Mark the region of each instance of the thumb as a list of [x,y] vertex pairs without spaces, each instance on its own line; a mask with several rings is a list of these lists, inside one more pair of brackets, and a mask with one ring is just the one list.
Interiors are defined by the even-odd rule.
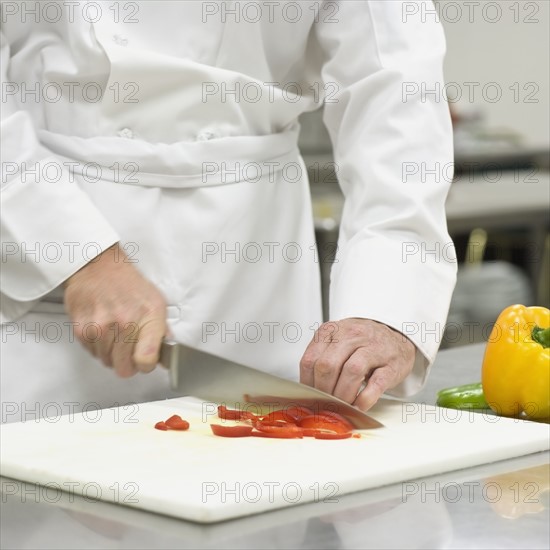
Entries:
[[159,360],[161,342],[166,333],[167,328],[165,318],[157,317],[145,321],[139,331],[138,340],[134,348],[133,361],[138,371],[147,373],[154,370]]

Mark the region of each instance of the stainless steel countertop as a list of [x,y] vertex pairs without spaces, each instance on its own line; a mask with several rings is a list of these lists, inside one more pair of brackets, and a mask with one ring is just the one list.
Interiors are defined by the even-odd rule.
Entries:
[[[550,539],[548,485],[543,480],[549,464],[549,454],[545,452],[339,497],[336,502],[320,502],[302,505],[208,526],[190,523],[107,503],[92,501],[66,493],[39,490],[33,485],[1,478],[2,497],[0,505],[1,548],[73,548],[217,548],[345,549],[374,548],[450,548],[457,549],[548,548]],[[437,359],[425,389],[411,400],[434,404],[437,389],[478,380],[484,344],[442,351]]]

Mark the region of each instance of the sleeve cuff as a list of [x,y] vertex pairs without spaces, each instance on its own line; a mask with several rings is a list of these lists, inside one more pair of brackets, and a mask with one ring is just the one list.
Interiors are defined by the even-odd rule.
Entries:
[[437,261],[428,264],[425,257],[403,257],[403,243],[378,235],[369,238],[363,235],[359,242],[349,241],[332,268],[330,294],[330,319],[341,319],[353,317],[369,318],[385,324],[402,333],[413,342],[417,350],[413,370],[405,380],[387,393],[399,397],[411,395],[422,389],[440,344],[456,276],[456,266],[453,262]]

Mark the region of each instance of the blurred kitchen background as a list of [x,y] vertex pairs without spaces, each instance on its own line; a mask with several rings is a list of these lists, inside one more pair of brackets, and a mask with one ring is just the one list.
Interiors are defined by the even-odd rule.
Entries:
[[[440,0],[434,3],[447,37],[445,72],[447,87],[453,120],[455,144],[455,176],[447,202],[448,228],[457,250],[459,275],[441,348],[483,341],[488,337],[492,325],[503,308],[514,303],[550,306],[550,179],[549,44],[550,5],[548,1],[481,0],[476,2]],[[322,122],[322,111],[303,116],[300,144],[310,176],[324,295],[325,319],[328,303],[328,284],[343,200],[333,167],[330,141]]]

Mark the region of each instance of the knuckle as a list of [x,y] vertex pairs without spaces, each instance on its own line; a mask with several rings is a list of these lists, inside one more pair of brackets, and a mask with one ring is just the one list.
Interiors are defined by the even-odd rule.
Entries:
[[325,359],[322,359],[317,361],[314,367],[315,373],[317,375],[322,376],[326,376],[330,375],[333,369],[333,365],[332,364],[329,360]]
[[362,325],[355,323],[354,323],[347,329],[348,335],[354,338],[359,338],[364,337],[369,334],[368,333]]
[[302,360],[300,363],[300,369],[303,371],[308,372],[312,372],[314,368],[313,366],[313,362],[308,360],[307,361],[302,359]]
[[345,363],[344,368],[347,374],[355,378],[361,378],[365,376],[365,364],[362,360],[358,359],[350,359]]
[[140,313],[142,317],[147,317],[156,316],[165,311],[166,307],[166,303],[163,297],[159,294],[155,293],[144,300],[140,305]]
[[372,377],[369,381],[368,385],[373,389],[379,394],[383,393],[387,388],[387,379],[384,375],[380,375],[376,377]]
[[314,355],[312,352],[308,352],[306,351],[303,356],[300,362],[300,368],[307,371],[312,371],[314,368],[315,359],[314,361]]

